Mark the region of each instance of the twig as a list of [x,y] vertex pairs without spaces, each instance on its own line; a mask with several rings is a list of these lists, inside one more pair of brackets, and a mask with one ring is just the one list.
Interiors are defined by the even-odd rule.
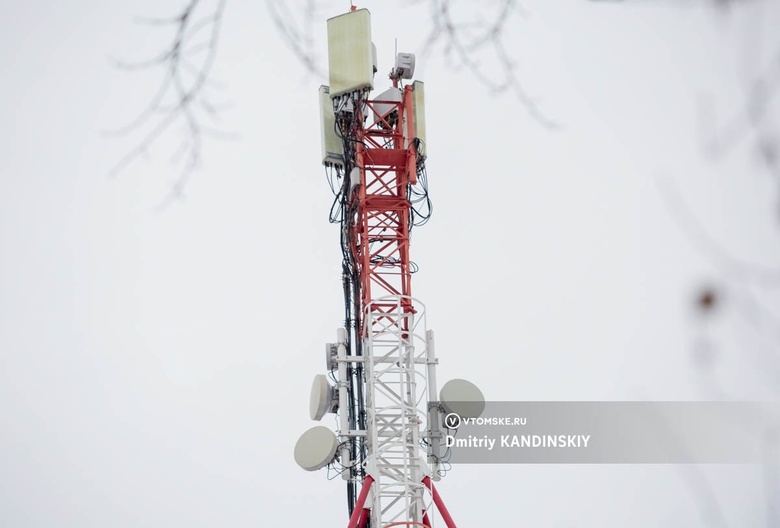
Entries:
[[[443,46],[445,56],[456,60],[458,65],[467,68],[476,79],[494,93],[512,92],[533,118],[546,128],[553,129],[561,126],[543,113],[538,104],[526,91],[517,74],[516,66],[509,54],[504,43],[504,30],[513,13],[520,10],[515,0],[496,0],[497,11],[491,21],[474,20],[464,23],[455,23],[451,11],[453,2],[446,0],[430,0],[432,11],[432,28],[423,46],[423,54],[440,42]],[[487,73],[477,58],[485,50],[489,50],[502,66],[501,73],[496,75]]]
[[[166,204],[182,196],[184,189],[192,174],[200,166],[203,135],[226,137],[223,133],[203,124],[201,115],[207,116],[212,122],[216,120],[217,108],[209,101],[206,91],[215,84],[210,76],[214,64],[226,0],[218,0],[209,13],[199,16],[202,0],[191,0],[176,17],[159,18],[139,17],[135,21],[157,27],[173,27],[173,36],[169,46],[153,58],[133,63],[122,61],[115,62],[118,68],[129,71],[146,71],[158,67],[164,68],[165,72],[159,88],[141,113],[127,124],[115,130],[106,132],[107,136],[120,137],[140,129],[146,129],[141,139],[108,173],[115,177],[143,155],[175,125],[181,123],[184,129],[185,137],[172,159],[181,162],[182,166],[168,196],[162,202]],[[205,41],[196,42],[204,32],[209,33]],[[204,57],[194,63],[192,58],[204,53]]]

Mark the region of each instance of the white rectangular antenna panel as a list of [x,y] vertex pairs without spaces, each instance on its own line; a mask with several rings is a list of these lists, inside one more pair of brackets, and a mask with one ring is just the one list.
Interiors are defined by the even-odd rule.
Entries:
[[370,15],[368,9],[359,9],[327,20],[328,36],[329,82],[332,97],[353,91],[373,88],[374,65],[371,34]]
[[424,87],[424,83],[420,81],[414,81],[412,85],[413,91],[413,105],[414,129],[415,137],[420,139],[423,144],[420,149],[420,153],[423,157],[427,157],[426,125],[425,120],[425,108]]
[[322,158],[323,164],[343,165],[343,144],[341,139],[337,134],[335,130],[335,119],[333,107],[333,103],[330,97],[329,87],[325,86],[320,86],[319,91],[319,96],[321,119],[321,136]]

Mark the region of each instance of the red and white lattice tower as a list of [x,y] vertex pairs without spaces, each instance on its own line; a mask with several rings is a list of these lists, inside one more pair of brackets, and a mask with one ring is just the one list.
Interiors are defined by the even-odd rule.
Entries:
[[[456,526],[432,484],[439,474],[442,405],[437,401],[433,333],[426,328],[424,305],[413,297],[411,283],[416,266],[410,259],[410,230],[428,220],[430,213],[425,165],[424,83],[404,84],[414,73],[414,55],[399,53],[390,77],[393,86],[371,100],[376,64],[368,10],[354,10],[328,20],[330,86],[320,88],[323,141],[323,160],[335,197],[330,220],[340,226],[346,326],[338,331],[338,342],[326,345],[326,360],[332,385],[324,374],[317,377],[312,391],[311,416],[319,421],[328,411],[339,414],[337,435],[324,426],[315,427],[303,435],[296,446],[296,460],[307,471],[326,467],[340,471],[347,484],[349,527],[432,526],[434,505],[448,528]],[[453,380],[469,389],[473,395],[475,388],[463,380]]]

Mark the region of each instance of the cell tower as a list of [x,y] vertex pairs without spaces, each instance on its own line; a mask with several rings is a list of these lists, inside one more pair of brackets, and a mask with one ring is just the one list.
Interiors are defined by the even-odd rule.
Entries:
[[429,220],[431,211],[426,172],[424,85],[419,81],[410,82],[415,70],[415,55],[399,52],[389,77],[393,85],[371,100],[377,68],[368,9],[353,10],[328,20],[329,84],[320,88],[323,163],[335,197],[329,219],[340,227],[345,320],[337,335],[337,342],[325,344],[326,374],[315,376],[310,403],[311,419],[320,420],[326,413],[338,414],[338,431],[319,425],[302,434],[295,448],[296,462],[310,472],[326,467],[340,472],[347,485],[348,527],[434,526],[434,511],[438,511],[447,527],[456,527],[433,483],[441,478],[440,464],[446,460],[446,451],[442,448],[443,416],[452,411],[464,417],[479,415],[485,400],[477,387],[463,379],[447,382],[437,398],[433,331],[426,329],[424,305],[412,296],[411,281],[417,265],[410,260],[410,232]]

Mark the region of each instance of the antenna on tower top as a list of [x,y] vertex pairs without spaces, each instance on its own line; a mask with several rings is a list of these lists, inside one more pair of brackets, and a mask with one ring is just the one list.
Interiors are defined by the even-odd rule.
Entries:
[[354,11],[358,8],[352,3],[352,0],[350,0],[350,11]]

